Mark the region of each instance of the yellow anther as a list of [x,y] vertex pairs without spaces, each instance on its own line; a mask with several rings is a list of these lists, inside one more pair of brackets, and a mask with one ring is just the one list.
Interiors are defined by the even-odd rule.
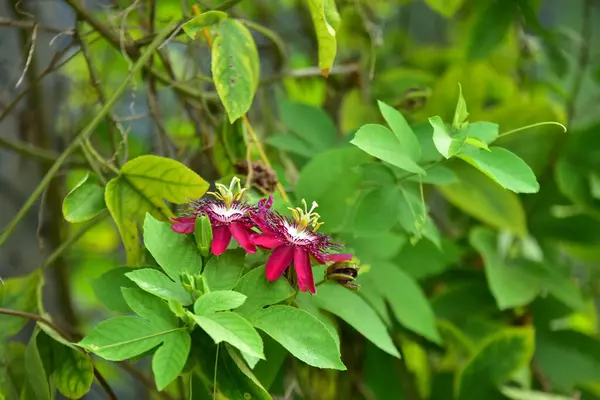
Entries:
[[292,212],[294,220],[297,226],[302,228],[313,227],[312,231],[315,232],[323,224],[317,221],[320,219],[320,215],[313,210],[319,205],[315,202],[312,202],[310,210],[308,207],[306,200],[303,198],[301,202],[304,207],[303,210],[301,207],[291,208],[287,208]]
[[227,209],[229,209],[233,202],[241,200],[246,190],[241,188],[240,178],[234,177],[230,183],[229,187],[219,183],[215,184],[216,187],[219,193],[213,192],[207,192],[216,198],[223,201],[225,204]]

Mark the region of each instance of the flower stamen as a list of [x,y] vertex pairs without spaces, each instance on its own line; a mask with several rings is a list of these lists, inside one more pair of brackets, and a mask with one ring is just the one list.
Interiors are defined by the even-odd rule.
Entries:
[[308,206],[306,200],[302,198],[302,202],[304,209],[300,207],[292,208],[287,208],[292,212],[293,218],[298,228],[303,230],[310,226],[312,232],[316,232],[323,223],[317,221],[320,219],[320,215],[313,210],[318,207],[318,203],[314,201],[312,203],[309,211]]
[[216,183],[215,185],[219,193],[213,192],[207,192],[211,195],[220,200],[224,202],[228,211],[232,204],[237,201],[241,200],[244,194],[247,189],[241,187],[240,179],[234,176],[231,181],[229,187],[227,187],[220,183]]

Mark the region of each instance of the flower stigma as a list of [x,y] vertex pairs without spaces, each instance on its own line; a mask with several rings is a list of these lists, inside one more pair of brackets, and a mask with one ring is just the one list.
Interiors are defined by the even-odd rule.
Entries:
[[313,210],[318,206],[318,202],[313,201],[309,211],[306,200],[302,198],[302,203],[304,206],[304,210],[300,207],[293,208],[289,207],[287,208],[293,213],[293,218],[297,227],[300,228],[299,231],[304,231],[308,226],[312,227],[312,232],[316,232],[320,226],[324,224],[323,222],[318,222],[320,215]]
[[227,210],[229,210],[232,204],[237,201],[240,201],[244,194],[247,189],[245,188],[241,188],[241,182],[239,178],[234,176],[231,181],[229,187],[227,187],[220,183],[216,183],[215,185],[219,193],[213,192],[207,192],[212,195],[219,200],[223,201]]

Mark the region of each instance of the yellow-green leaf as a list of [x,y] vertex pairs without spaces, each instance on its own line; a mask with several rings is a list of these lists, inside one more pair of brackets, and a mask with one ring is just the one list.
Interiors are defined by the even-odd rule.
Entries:
[[243,24],[233,19],[225,19],[219,24],[218,33],[212,48],[212,62],[211,66],[213,77],[217,92],[224,106],[231,123],[241,117],[250,109],[258,84],[260,71],[258,51],[251,34]]
[[104,197],[104,188],[100,186],[96,177],[88,173],[84,177],[67,195],[63,202],[62,209],[64,217],[68,222],[75,223],[85,222],[98,214],[106,208]]
[[207,190],[209,186],[207,182],[183,164],[171,159],[150,155],[144,155],[129,161],[122,168],[118,177],[111,180],[107,185],[105,193],[106,204],[117,225],[125,246],[128,264],[137,266],[140,261],[139,234],[138,224],[144,219],[146,212],[158,219],[165,220],[173,215],[163,200],[181,204],[195,198],[200,198]]
[[196,38],[198,32],[207,27],[213,25],[217,24],[228,17],[227,13],[220,11],[207,11],[193,18],[181,26],[183,30],[192,40]]
[[337,47],[336,38],[336,30],[340,22],[340,17],[335,4],[335,0],[307,0],[310,12],[313,22],[318,42],[319,67],[325,77],[328,75],[335,59]]

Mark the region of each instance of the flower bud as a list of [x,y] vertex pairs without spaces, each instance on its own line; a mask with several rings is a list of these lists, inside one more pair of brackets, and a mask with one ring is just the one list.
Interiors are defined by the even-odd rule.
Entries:
[[185,290],[194,296],[194,298],[203,294],[206,290],[205,283],[202,275],[200,274],[181,273],[180,277],[181,283]]
[[358,275],[359,268],[357,264],[353,261],[341,261],[331,264],[327,269],[325,279],[335,281],[347,288],[353,290],[357,290],[359,287],[359,285],[352,283]]
[[195,223],[195,236],[197,247],[200,251],[203,258],[209,257],[213,236],[212,229],[209,218],[206,216],[197,216]]

